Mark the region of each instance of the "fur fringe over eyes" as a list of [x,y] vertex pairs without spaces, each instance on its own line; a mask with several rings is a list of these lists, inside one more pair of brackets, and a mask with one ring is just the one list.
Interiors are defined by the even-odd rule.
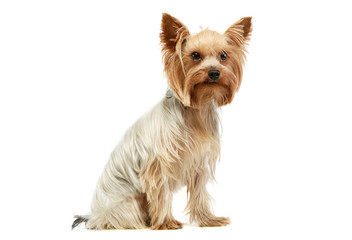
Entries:
[[[230,223],[229,218],[214,216],[210,197],[205,185],[214,178],[216,165],[220,157],[220,138],[219,127],[220,123],[217,110],[221,106],[231,102],[235,93],[240,87],[242,76],[242,66],[244,62],[246,47],[251,31],[251,18],[243,18],[234,24],[223,34],[208,30],[204,30],[198,34],[192,36],[185,25],[177,19],[168,14],[163,14],[160,37],[165,68],[164,69],[171,90],[155,107],[130,127],[122,140],[113,151],[97,184],[91,206],[91,214],[87,216],[75,216],[75,220],[72,225],[72,229],[85,222],[87,229],[137,229],[149,227],[154,230],[182,228],[183,224],[173,218],[172,211],[172,194],[183,186],[187,187],[188,202],[186,208],[191,222],[196,222],[201,226],[224,226]],[[199,59],[192,58],[193,53],[198,53]],[[209,74],[215,71],[217,76]]]

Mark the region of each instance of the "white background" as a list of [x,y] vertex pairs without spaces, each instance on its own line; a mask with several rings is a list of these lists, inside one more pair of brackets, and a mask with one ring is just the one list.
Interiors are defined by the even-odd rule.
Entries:
[[[352,233],[352,65],[351,8],[346,1],[204,1],[27,1],[5,0],[0,2],[0,196],[0,239],[34,238],[59,239],[177,239],[206,238],[242,239],[352,239]],[[209,190],[214,197],[216,215],[231,216],[232,225],[222,228],[200,228],[187,224],[182,231],[87,231],[82,228],[71,232],[72,215],[89,213],[90,200],[96,183],[111,152],[129,126],[163,97],[167,86],[163,76],[159,40],[161,12],[168,12],[186,24],[193,33],[198,32],[201,26],[222,32],[241,17],[253,15],[253,31],[242,86],[233,103],[222,109],[223,128],[222,157],[216,173],[218,183],[209,185]],[[182,210],[187,202],[184,189],[174,198],[174,216],[184,222],[188,222]]]

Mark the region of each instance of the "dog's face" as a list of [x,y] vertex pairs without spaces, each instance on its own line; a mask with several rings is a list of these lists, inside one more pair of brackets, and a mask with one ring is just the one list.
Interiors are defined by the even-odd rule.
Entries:
[[244,62],[246,42],[248,42],[251,30],[251,18],[243,18],[234,24],[223,34],[218,33],[210,30],[205,30],[195,35],[191,35],[185,25],[175,18],[167,14],[163,14],[161,38],[162,49],[164,56],[165,72],[168,78],[170,87],[178,98],[182,101],[185,106],[196,108],[201,108],[213,101],[219,106],[225,105],[231,102],[235,93],[240,87],[242,76],[242,66]]

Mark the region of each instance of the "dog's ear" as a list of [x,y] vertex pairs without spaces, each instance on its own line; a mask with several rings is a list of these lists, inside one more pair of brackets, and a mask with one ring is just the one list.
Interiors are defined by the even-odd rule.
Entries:
[[162,13],[162,20],[160,38],[162,47],[162,51],[172,53],[181,49],[177,49],[179,46],[180,48],[182,44],[190,34],[187,28],[182,22],[177,19],[166,13]]
[[252,17],[244,17],[232,25],[226,30],[225,35],[229,37],[233,43],[234,43],[239,46],[241,46],[245,44],[249,41],[252,30],[252,22],[251,24]]

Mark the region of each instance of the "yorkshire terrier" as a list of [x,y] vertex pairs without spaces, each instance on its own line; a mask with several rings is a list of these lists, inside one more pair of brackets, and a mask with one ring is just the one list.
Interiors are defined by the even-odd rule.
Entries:
[[230,103],[233,99],[240,86],[242,78],[242,69],[245,59],[246,48],[251,34],[251,17],[244,17],[232,25],[222,34],[206,29],[197,34],[192,35],[184,24],[177,19],[165,13],[162,16],[161,32],[160,36],[163,56],[164,70],[168,80],[169,88],[164,98],[148,113],[141,118],[128,130],[123,139],[112,153],[100,179],[97,184],[91,206],[91,215],[85,216],[76,216],[71,228],[74,228],[81,223],[85,222],[88,229],[139,229],[149,227],[154,230],[167,229],[181,229],[184,225],[172,216],[172,194],[183,186],[187,187],[188,202],[186,208],[190,218],[190,222],[197,222],[201,227],[214,226],[224,226],[230,223],[230,218],[214,216],[211,206],[211,198],[206,188],[207,181],[214,179],[215,167],[220,155],[219,121],[217,108]]

